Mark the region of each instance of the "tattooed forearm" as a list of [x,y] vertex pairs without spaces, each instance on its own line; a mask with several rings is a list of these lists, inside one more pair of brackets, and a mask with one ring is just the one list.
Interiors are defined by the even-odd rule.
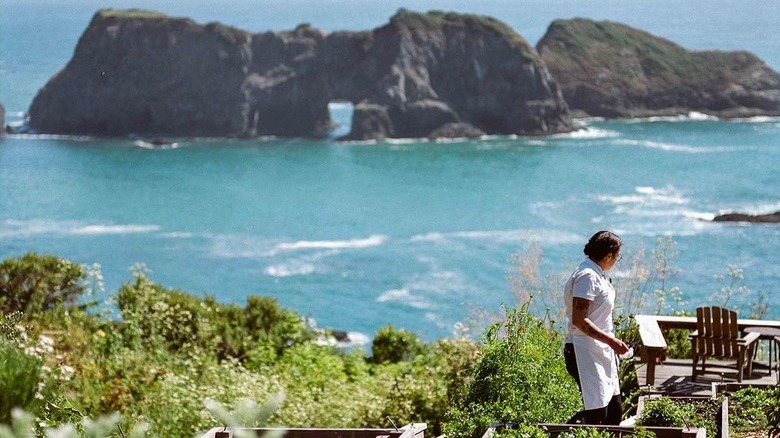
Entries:
[[606,341],[610,338],[606,334],[592,326],[592,325],[586,322],[582,328],[581,328],[584,333],[593,338],[602,341]]
[[575,297],[573,300],[572,323],[588,336],[606,343],[611,337],[593,325],[593,323],[588,318],[588,312],[591,302],[587,299]]

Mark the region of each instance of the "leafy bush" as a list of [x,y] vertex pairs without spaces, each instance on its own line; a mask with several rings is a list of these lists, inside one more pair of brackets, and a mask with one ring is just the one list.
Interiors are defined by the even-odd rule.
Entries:
[[390,325],[378,330],[372,342],[373,362],[378,364],[385,363],[394,363],[411,360],[416,356],[424,352],[424,348],[418,337],[414,333],[401,329],[395,329]]
[[730,430],[737,432],[745,432],[761,430],[765,429],[768,425],[767,416],[767,409],[770,405],[770,399],[771,391],[752,387],[748,387],[735,392],[729,395],[729,422]]
[[647,401],[635,424],[646,426],[685,427],[689,425],[707,429],[707,437],[715,437],[718,428],[716,421],[722,402],[722,398],[714,399],[673,399],[664,395]]
[[493,438],[548,438],[549,434],[543,431],[538,427],[530,425],[519,425],[516,427],[497,427]]
[[575,381],[567,374],[561,352],[562,338],[557,332],[545,326],[544,321],[530,314],[525,306],[519,309],[507,309],[505,320],[495,324],[488,330],[482,358],[462,400],[455,400],[446,414],[448,421],[444,428],[447,435],[455,437],[479,437],[493,422],[505,423],[530,424],[542,422],[562,422],[581,407],[581,397]]
[[12,409],[16,407],[24,408],[33,400],[37,389],[41,366],[40,361],[26,354],[7,342],[0,340],[0,423],[8,423],[11,418]]
[[579,427],[560,433],[557,438],[609,438],[614,436],[611,432],[595,428],[583,427]]
[[260,345],[268,345],[278,354],[290,345],[314,338],[301,318],[293,312],[281,308],[274,298],[250,296],[245,308],[230,304],[220,304],[212,297],[198,298],[182,291],[167,288],[153,282],[141,274],[136,274],[135,281],[122,286],[118,292],[117,303],[122,316],[124,333],[128,342],[150,346],[164,345],[171,352],[195,348],[215,354],[218,359],[235,358],[244,359],[250,351]]
[[23,317],[22,313],[18,311],[15,311],[7,315],[0,312],[0,342],[4,340],[10,342],[18,342],[21,337],[21,331],[19,325]]
[[659,397],[647,401],[642,411],[637,420],[637,424],[647,426],[676,427],[685,427],[686,423],[691,415],[691,411],[676,403],[671,399],[667,397]]
[[0,311],[7,313],[17,311],[30,315],[45,311],[62,304],[73,304],[86,289],[87,281],[86,274],[81,266],[70,261],[49,255],[40,255],[31,252],[18,258],[10,258],[0,262]]
[[770,437],[780,437],[780,386],[776,386],[770,390],[768,396],[767,419],[769,425],[768,430]]

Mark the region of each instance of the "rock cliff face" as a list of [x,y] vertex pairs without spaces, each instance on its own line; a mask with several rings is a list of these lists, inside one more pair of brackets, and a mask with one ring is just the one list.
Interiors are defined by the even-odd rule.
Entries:
[[149,12],[99,10],[81,38],[71,61],[38,94],[30,107],[30,128],[38,132],[119,136],[132,134],[186,136],[324,136],[332,126],[327,106],[333,100],[346,100],[355,103],[351,138],[424,137],[442,127],[460,127],[437,132],[538,135],[571,130],[569,111],[554,81],[532,46],[507,26],[491,18],[435,12],[422,14],[401,10],[386,25],[370,31],[325,33],[304,24],[292,31],[253,34],[218,24],[198,25],[191,21]]
[[780,115],[780,75],[755,56],[746,52],[689,51],[672,42],[624,25],[605,21],[597,22],[585,19],[555,20],[537,46],[538,52],[557,81],[571,110],[580,115],[611,117],[636,117],[677,114],[697,111],[722,117],[744,117],[758,115]]

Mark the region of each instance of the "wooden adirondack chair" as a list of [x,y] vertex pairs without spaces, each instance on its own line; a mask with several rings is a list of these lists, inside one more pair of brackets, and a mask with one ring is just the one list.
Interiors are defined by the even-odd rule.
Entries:
[[[706,358],[710,357],[736,359],[737,379],[739,383],[743,380],[744,372],[746,368],[749,377],[752,373],[752,352],[760,335],[756,333],[748,333],[742,338],[739,333],[737,319],[737,313],[723,307],[697,307],[697,330],[690,335],[693,365],[692,370],[692,381],[696,381],[697,374],[702,374],[706,372]],[[696,369],[701,360],[701,370]]]

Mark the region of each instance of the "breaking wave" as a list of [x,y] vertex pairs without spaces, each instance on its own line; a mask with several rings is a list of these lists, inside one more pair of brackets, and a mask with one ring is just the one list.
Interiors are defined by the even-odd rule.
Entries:
[[356,249],[372,247],[381,245],[387,240],[387,236],[381,235],[372,235],[367,238],[360,239],[340,240],[333,240],[311,241],[306,240],[291,242],[280,243],[275,246],[273,252],[276,253],[284,251],[291,251],[311,249]]
[[0,237],[7,238],[16,238],[27,237],[37,235],[81,235],[88,236],[111,235],[134,234],[155,232],[160,230],[160,226],[154,225],[126,224],[127,225],[104,224],[92,224],[75,221],[59,221],[39,219],[40,220],[16,220],[10,219],[3,222],[2,230],[0,230]]

